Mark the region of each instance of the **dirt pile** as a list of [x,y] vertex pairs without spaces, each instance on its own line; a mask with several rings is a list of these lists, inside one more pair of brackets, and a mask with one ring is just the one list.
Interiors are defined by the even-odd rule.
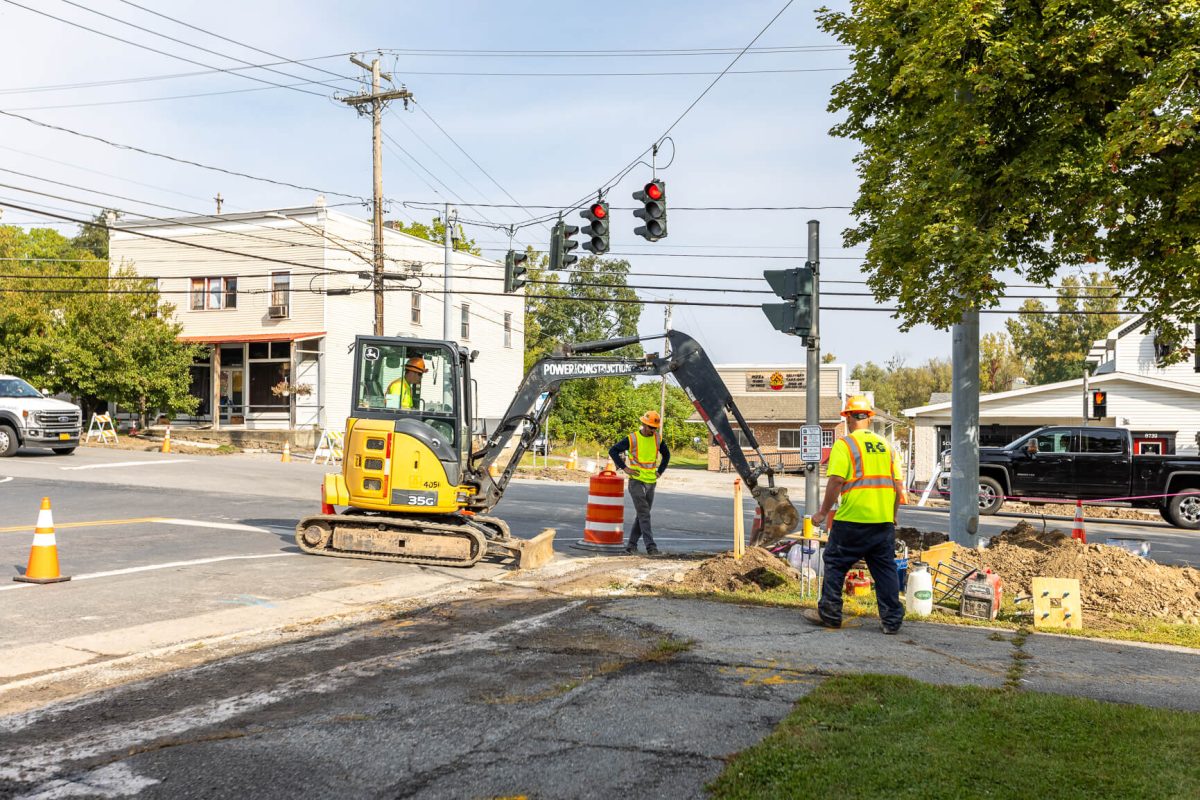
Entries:
[[908,546],[910,550],[923,550],[949,540],[948,534],[938,531],[923,531],[910,527],[897,527],[896,532],[896,538],[897,542]]
[[1057,529],[1045,530],[1044,526],[1040,528],[1022,520],[1015,526],[1000,533],[989,540],[989,546],[994,547],[1003,544],[1039,551],[1043,551],[1060,546],[1071,539],[1070,534]]
[[[1109,519],[1122,519],[1144,521],[1148,519],[1159,519],[1160,515],[1156,509],[1141,509],[1113,506],[1100,506],[1083,504],[1084,518]],[[1049,516],[1073,517],[1076,511],[1076,505],[1067,503],[1032,504],[1020,502],[1009,501],[1004,504],[1003,511],[1014,513],[1024,513]]]
[[1163,565],[1135,555],[1121,548],[1099,544],[1083,544],[1058,531],[1043,531],[1023,522],[991,539],[991,546],[982,551],[967,551],[967,558],[997,573],[1003,578],[1007,593],[1030,594],[1033,576],[1079,579],[1086,620],[1113,614],[1153,617],[1164,620],[1200,624],[1200,570]]
[[735,560],[732,553],[724,553],[707,560],[686,574],[681,582],[675,584],[673,588],[698,592],[731,591],[762,591],[779,587],[796,585],[800,578],[800,574],[786,562],[763,548],[750,547],[740,560]]

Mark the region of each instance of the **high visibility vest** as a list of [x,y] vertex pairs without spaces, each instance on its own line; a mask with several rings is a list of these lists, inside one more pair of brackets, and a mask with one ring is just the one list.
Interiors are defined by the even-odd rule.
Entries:
[[839,507],[834,519],[851,522],[870,523],[894,522],[896,474],[893,453],[885,440],[868,430],[860,430],[843,437],[834,445],[844,447],[848,450],[851,473],[844,483],[840,494]]
[[414,396],[412,386],[405,379],[401,378],[392,382],[387,389],[389,395],[400,395],[400,400],[399,407],[402,409],[410,409],[414,408]]
[[657,466],[661,441],[661,434],[657,432],[652,436],[644,436],[638,431],[629,435],[629,465],[635,472],[634,479],[647,484],[654,484],[657,479]]

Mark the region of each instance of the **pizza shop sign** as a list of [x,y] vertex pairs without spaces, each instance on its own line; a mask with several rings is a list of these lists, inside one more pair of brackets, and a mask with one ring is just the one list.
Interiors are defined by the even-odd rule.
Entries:
[[805,371],[766,371],[762,372],[746,372],[746,392],[793,391],[804,390],[806,385]]

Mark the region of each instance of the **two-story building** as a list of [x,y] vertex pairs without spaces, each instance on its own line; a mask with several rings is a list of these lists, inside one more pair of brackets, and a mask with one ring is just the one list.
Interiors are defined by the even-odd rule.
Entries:
[[[1092,425],[1128,428],[1133,434],[1136,453],[1196,454],[1200,448],[1200,354],[1174,365],[1160,367],[1160,346],[1140,316],[1126,320],[1093,345],[1087,359],[1092,375],[1072,380],[980,396],[980,445],[1001,446],[1042,425]],[[940,453],[950,446],[951,403],[945,400],[903,411],[913,422],[914,477],[921,486],[934,476]],[[1092,418],[1092,392],[1103,392],[1105,417]],[[1195,352],[1200,323],[1184,346]]]
[[[342,428],[351,406],[352,359],[349,352],[356,335],[374,332],[374,298],[370,278],[373,251],[371,223],[319,203],[315,206],[213,216],[119,222],[110,236],[110,262],[114,270],[123,267],[156,279],[164,302],[173,305],[183,340],[206,345],[205,355],[192,366],[192,392],[199,400],[199,409],[189,417],[176,417],[176,424],[214,428],[314,430]],[[491,429],[505,411],[522,377],[524,294],[503,295],[503,265],[465,252],[451,251],[451,336],[463,346],[479,352],[472,371],[479,388],[476,424]],[[386,284],[384,314],[385,335],[443,339],[444,246],[388,228],[384,230]]]

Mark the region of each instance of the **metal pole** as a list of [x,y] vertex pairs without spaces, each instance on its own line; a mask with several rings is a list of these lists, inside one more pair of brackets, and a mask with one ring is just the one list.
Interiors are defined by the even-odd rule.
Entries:
[[383,100],[379,98],[381,76],[379,59],[374,59],[371,64],[372,80],[372,120],[373,174],[373,264],[374,316],[374,335],[379,336],[385,335],[384,324],[384,297],[383,284],[384,262],[383,233],[383,192],[381,126]]
[[444,227],[443,317],[443,339],[449,341],[455,340],[459,337],[452,336],[452,312],[453,296],[451,290],[452,274],[451,261],[452,239],[451,233],[450,210],[448,202],[444,207],[444,213],[443,217]]
[[[664,374],[661,380],[660,393],[660,422],[665,428],[665,398],[667,386],[667,376]],[[671,329],[672,319],[672,306],[670,300],[665,307],[664,318],[664,334],[668,333]],[[664,340],[664,355],[668,355],[670,351],[669,340]]]
[[1090,372],[1086,363],[1083,370],[1083,389],[1081,426],[1087,426],[1089,419],[1089,402],[1090,388],[1089,386]]
[[961,322],[952,327],[952,390],[950,516],[950,533],[952,541],[964,546],[975,547],[978,530],[979,456],[978,443],[979,413],[979,313],[976,308],[963,313]]
[[[819,220],[810,220],[807,224],[808,239],[807,264],[813,271],[812,316],[810,334],[808,341],[806,377],[806,425],[816,425],[820,424],[820,349],[819,324]],[[820,489],[819,464],[805,464],[805,514],[814,515],[820,507]]]

